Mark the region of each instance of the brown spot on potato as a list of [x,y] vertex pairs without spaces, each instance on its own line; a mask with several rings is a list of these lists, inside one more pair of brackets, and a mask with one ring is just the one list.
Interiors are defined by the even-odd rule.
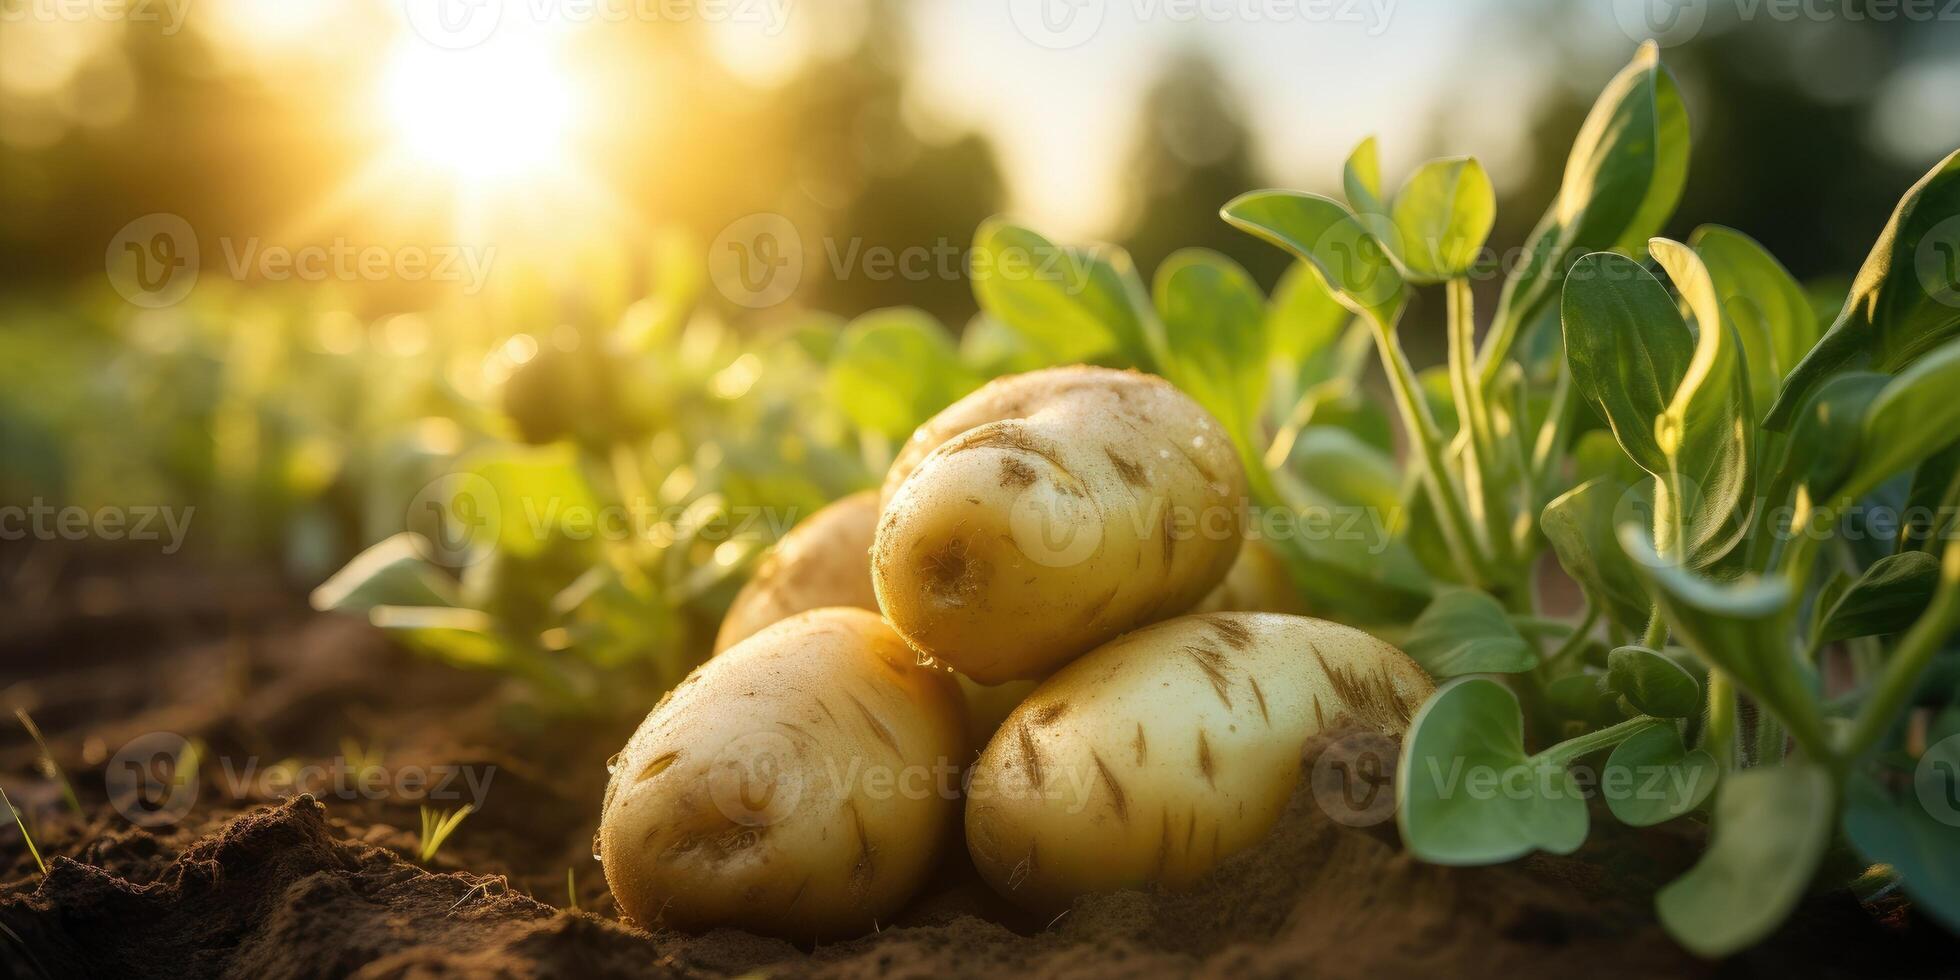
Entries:
[[1098,771],[1099,778],[1111,796],[1112,806],[1119,820],[1127,825],[1128,818],[1126,793],[1117,778],[1097,753],[1092,750],[1092,758]]
[[1136,764],[1141,765],[1147,761],[1147,741],[1143,727],[1139,721],[1136,725],[1135,736],[1133,742]]
[[1145,488],[1149,486],[1148,478],[1144,469],[1138,462],[1124,457],[1105,445],[1104,453],[1124,483],[1133,488]]
[[853,694],[846,691],[846,695],[857,708],[869,727],[877,738],[895,753],[901,753],[892,730],[883,721],[879,719],[863,701]]
[[1197,739],[1197,759],[1200,770],[1206,779],[1208,784],[1215,788],[1215,767],[1206,732],[1200,728]]
[[1308,648],[1327,677],[1335,693],[1341,700],[1346,714],[1358,722],[1387,733],[1399,732],[1406,729],[1413,716],[1413,707],[1395,692],[1393,680],[1384,664],[1362,674],[1330,664],[1315,644],[1309,643]]
[[860,889],[866,886],[875,875],[874,858],[874,847],[868,835],[855,801],[851,801],[847,804],[856,834],[859,851],[858,856],[852,865],[851,876],[853,886]]
[[954,538],[924,555],[920,565],[921,583],[930,597],[941,605],[957,608],[964,607],[981,593],[991,576],[990,563],[971,555],[968,541],[963,538]]
[[1002,458],[999,485],[1006,488],[1019,489],[1032,486],[1038,480],[1038,475],[1034,468],[1019,458],[1009,456]]
[[1036,714],[1034,720],[1036,725],[1045,727],[1054,723],[1064,716],[1070,707],[1069,702],[1056,702],[1042,707]]
[[1263,692],[1256,678],[1250,678],[1250,685],[1263,721],[1270,727],[1271,723],[1267,705]]
[[1223,657],[1215,651],[1194,647],[1184,647],[1184,652],[1191,657],[1203,673],[1217,696],[1228,711],[1232,709],[1232,703],[1228,693],[1229,683],[1221,669]]
[[1109,592],[1085,608],[1084,622],[1093,623],[1106,611],[1118,594],[1119,588],[1113,585]]
[[1032,733],[1025,724],[1017,729],[1018,741],[1023,772],[1032,787],[1040,788],[1044,783],[1039,750],[1033,738]]
[[1233,649],[1242,651],[1247,649],[1252,645],[1254,637],[1250,630],[1241,624],[1227,617],[1208,617],[1206,621],[1220,640]]
[[642,782],[657,776],[672,766],[678,759],[678,752],[668,752],[654,758],[640,771],[636,781]]

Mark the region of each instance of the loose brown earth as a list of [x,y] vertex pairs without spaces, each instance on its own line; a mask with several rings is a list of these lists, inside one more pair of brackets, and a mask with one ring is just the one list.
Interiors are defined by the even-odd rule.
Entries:
[[[88,819],[76,820],[35,765],[36,748],[16,726],[0,742],[0,782],[30,815],[49,870],[43,879],[10,827],[0,831],[0,964],[15,976],[732,976],[1138,976],[1171,975],[1364,977],[1689,976],[1717,974],[1942,975],[1960,963],[1957,944],[1899,905],[1860,906],[1842,891],[1816,896],[1771,943],[1723,965],[1695,961],[1663,936],[1651,916],[1651,892],[1693,862],[1699,827],[1630,835],[1602,818],[1581,854],[1476,870],[1426,867],[1401,852],[1391,826],[1357,831],[1330,821],[1304,788],[1270,838],[1186,894],[1126,893],[1085,899],[1052,923],[1016,916],[983,887],[962,854],[951,855],[928,891],[878,934],[813,950],[730,930],[694,936],[621,924],[589,852],[609,756],[653,699],[644,691],[601,717],[545,716],[505,682],[413,659],[359,622],[313,614],[264,574],[220,574],[37,554],[0,561],[0,707],[28,709],[73,783]],[[379,749],[384,769],[440,764],[495,768],[482,811],[471,816],[426,867],[414,861],[419,800],[320,789],[319,797],[237,798],[230,780],[247,761],[317,763],[335,758],[344,739]],[[104,776],[118,746],[154,730],[203,741],[197,803],[177,824],[140,830],[109,805]],[[567,868],[576,871],[578,911],[568,911]]]

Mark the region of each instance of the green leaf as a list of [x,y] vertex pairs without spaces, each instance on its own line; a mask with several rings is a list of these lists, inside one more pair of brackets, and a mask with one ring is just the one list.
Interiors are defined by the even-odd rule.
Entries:
[[1347,207],[1323,196],[1287,191],[1265,190],[1246,193],[1228,203],[1220,212],[1227,222],[1288,251],[1311,266],[1338,301],[1356,314],[1369,317],[1385,329],[1395,324],[1407,299],[1402,280],[1378,239]]
[[1651,612],[1651,599],[1615,538],[1616,514],[1627,498],[1628,488],[1609,477],[1599,477],[1581,484],[1546,505],[1539,525],[1565,571],[1586,593],[1591,603],[1624,629],[1642,630]]
[[1573,673],[1555,678],[1546,684],[1544,695],[1546,704],[1559,719],[1578,721],[1590,728],[1602,727],[1616,723],[1624,718],[1624,713],[1618,708],[1618,697],[1605,688],[1605,673],[1594,668],[1587,667]]
[[1655,903],[1663,926],[1681,944],[1701,956],[1718,957],[1741,951],[1775,931],[1802,898],[1830,840],[1833,823],[1833,788],[1829,776],[1816,767],[1794,763],[1728,773],[1717,792],[1710,849],[1688,873],[1659,890]]
[[1759,414],[1767,413],[1784,377],[1816,342],[1819,331],[1805,291],[1766,249],[1739,231],[1716,225],[1703,225],[1690,236],[1689,245],[1705,263],[1726,319],[1735,327],[1742,344],[1749,369],[1751,403]]
[[1186,249],[1173,253],[1158,268],[1153,292],[1164,331],[1169,379],[1220,419],[1239,442],[1245,458],[1256,459],[1260,456],[1249,440],[1256,435],[1266,387],[1265,301],[1256,283],[1236,262],[1219,253],[1204,249]]
[[1715,789],[1722,767],[1707,750],[1688,750],[1674,724],[1657,724],[1639,731],[1614,749],[1601,773],[1602,793],[1612,814],[1621,822],[1634,827],[1652,826],[1680,816],[1698,807]]
[[1872,372],[1849,372],[1835,376],[1819,386],[1801,414],[1796,417],[1777,476],[1766,498],[1771,507],[1783,504],[1798,485],[1806,487],[1813,504],[1833,499],[1851,476],[1860,454],[1864,418],[1873,401],[1891,380],[1888,376]]
[[856,318],[844,332],[828,365],[824,395],[862,428],[895,440],[904,440],[925,420],[980,385],[982,379],[963,364],[949,336],[932,316],[916,309],[898,308],[871,312]]
[[1806,748],[1825,745],[1815,678],[1793,646],[1790,629],[1796,605],[1786,580],[1747,578],[1731,582],[1715,582],[1677,564],[1663,561],[1654,551],[1650,535],[1637,525],[1625,524],[1618,529],[1622,547],[1656,599],[1665,618],[1682,643],[1776,715]]
[[1522,740],[1522,712],[1511,690],[1488,678],[1466,677],[1446,683],[1430,698],[1411,723],[1397,771],[1398,821],[1403,841],[1413,855],[1429,864],[1482,865],[1512,860],[1538,850],[1561,854],[1573,852],[1584,842],[1589,826],[1588,809],[1577,781],[1561,766],[1526,755]]
[[1565,280],[1563,322],[1567,357],[1575,390],[1608,424],[1627,455],[1645,471],[1659,476],[1668,470],[1668,458],[1656,435],[1656,423],[1667,411],[1696,353],[1696,340],[1660,281],[1631,259],[1615,253],[1600,252],[1581,257]]
[[1413,172],[1396,195],[1392,208],[1394,238],[1391,251],[1400,261],[1411,283],[1439,282],[1466,274],[1479,256],[1495,219],[1495,197],[1488,175],[1474,158],[1459,157],[1429,161]]
[[540,555],[568,520],[592,519],[598,508],[590,488],[578,466],[576,450],[565,444],[540,447],[511,447],[484,451],[467,458],[467,471],[483,481],[458,480],[446,514],[478,548],[490,543],[519,557]]
[[1337,302],[1316,272],[1306,263],[1293,263],[1281,278],[1272,295],[1265,320],[1265,331],[1270,358],[1290,371],[1294,387],[1300,391],[1336,376],[1338,371],[1336,348],[1353,316],[1352,312]]
[[1960,214],[1960,151],[1954,152],[1916,183],[1902,198],[1860,270],[1837,320],[1790,374],[1764,423],[1772,429],[1783,430],[1814,389],[1835,373],[1862,368],[1894,374],[1960,333],[1960,221],[1952,220]]
[[1950,532],[1960,501],[1960,442],[1931,456],[1916,469],[1910,485],[1904,511],[1907,519],[1901,528],[1899,547],[1903,549],[1931,550],[1932,544]]
[[1660,718],[1692,718],[1701,708],[1702,695],[1700,684],[1692,674],[1662,653],[1641,646],[1621,646],[1608,653],[1607,686],[1641,713]]
[[365,612],[377,606],[455,606],[459,604],[454,580],[424,557],[431,547],[426,540],[411,532],[401,532],[366,549],[311,593],[310,602],[314,609]]
[[1656,438],[1667,457],[1670,470],[1656,486],[1656,528],[1681,522],[1690,562],[1697,567],[1709,566],[1732,550],[1746,531],[1754,489],[1753,468],[1754,411],[1749,401],[1749,380],[1741,346],[1718,300],[1709,271],[1689,247],[1657,237],[1649,245],[1653,257],[1668,273],[1697,324],[1695,352],[1657,428]]
[[1383,195],[1378,153],[1378,144],[1374,135],[1363,139],[1350,154],[1344,165],[1343,182],[1349,206],[1357,214],[1385,214],[1389,211]]
[[1841,493],[1854,498],[1861,496],[1889,477],[1912,468],[1960,438],[1960,350],[1960,341],[1944,345],[1916,360],[1881,389],[1865,413],[1858,462]]
[[505,641],[496,633],[494,622],[488,614],[474,609],[380,606],[369,611],[372,623],[414,651],[454,665],[468,667],[493,667],[509,662],[510,654]]
[[1877,560],[1830,608],[1816,642],[1827,643],[1862,636],[1887,635],[1905,631],[1918,619],[1931,601],[1940,579],[1940,560],[1928,552],[1908,551]]
[[1586,118],[1572,148],[1557,198],[1526,241],[1523,260],[1504,286],[1494,327],[1481,357],[1487,381],[1526,325],[1544,320],[1544,314],[1557,303],[1566,272],[1577,255],[1610,249],[1638,256],[1648,239],[1659,232],[1677,203],[1686,179],[1690,141],[1686,111],[1673,79],[1659,61],[1657,45],[1643,42],[1632,61],[1607,85]]
[[1868,773],[1854,774],[1847,782],[1842,827],[1849,842],[1866,860],[1891,866],[1900,875],[1904,887],[1922,909],[1950,930],[1960,931],[1960,829],[1934,815],[1936,811],[1953,821],[1960,817],[1960,740],[1950,739],[1930,747],[1917,766],[1912,792],[1902,799],[1887,791],[1884,785]]
[[1450,677],[1476,673],[1520,673],[1536,667],[1539,658],[1494,598],[1472,589],[1453,589],[1440,593],[1413,624],[1402,645],[1405,652],[1435,677]]
[[986,220],[976,232],[969,270],[977,302],[984,311],[1021,334],[1052,363],[1091,362],[1112,354],[1126,364],[1148,370],[1155,366],[1154,326],[1148,321],[1147,301],[1127,253],[1113,247],[1087,251],[1058,246],[1031,230],[997,217]]

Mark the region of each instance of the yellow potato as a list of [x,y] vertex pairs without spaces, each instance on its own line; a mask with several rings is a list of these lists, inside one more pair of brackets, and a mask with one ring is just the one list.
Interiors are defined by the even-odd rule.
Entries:
[[971,773],[965,823],[969,851],[984,878],[1005,897],[1038,911],[1057,912],[1078,895],[1150,885],[1186,887],[1227,857],[1261,839],[1276,821],[1299,779],[1302,749],[1311,736],[1347,721],[1398,736],[1434,688],[1426,674],[1403,653],[1363,632],[1320,620],[1275,614],[1220,613],[1182,617],[1131,633],[1086,654],[1043,683],[1007,720]]
[[1072,658],[1124,631],[1188,609],[1223,579],[1239,550],[1246,476],[1225,432],[1201,407],[1163,380],[1149,375],[1091,367],[1049,369],[999,380],[950,407],[919,429],[891,469],[872,555],[873,578],[880,607],[896,630],[916,649],[982,683],[1041,678]]
[[[868,562],[877,518],[878,492],[866,490],[832,503],[801,523],[779,542],[735,599],[718,632],[715,648],[717,654],[760,630],[794,614],[822,607],[852,607],[878,611]],[[1036,686],[1034,681],[1020,681],[988,686],[959,675],[956,679],[967,708],[968,742],[973,747],[983,746],[1009,712]]]
[[888,919],[919,887],[946,843],[957,818],[958,770],[966,755],[961,701],[948,674],[916,665],[914,656],[874,613],[836,607],[804,613],[770,626],[701,666],[655,707],[615,761],[598,835],[605,876],[621,910],[639,924],[697,930],[727,926],[803,941],[863,932]]
[[1285,564],[1269,545],[1256,540],[1248,540],[1242,546],[1237,559],[1221,583],[1192,609],[1193,613],[1216,612],[1260,612],[1304,614],[1309,611]]
[[861,491],[834,502],[799,523],[771,549],[731,605],[718,630],[714,650],[717,654],[769,625],[802,611],[828,607],[878,608],[869,573],[869,554],[878,517],[879,496],[876,491]]

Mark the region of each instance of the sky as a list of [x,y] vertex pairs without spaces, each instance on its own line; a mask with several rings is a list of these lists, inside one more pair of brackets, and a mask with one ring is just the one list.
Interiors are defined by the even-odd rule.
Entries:
[[[1491,0],[1115,0],[918,0],[914,7],[915,50],[932,53],[917,60],[917,111],[929,121],[981,129],[993,139],[1012,181],[1013,207],[1065,235],[1089,235],[1114,221],[1124,164],[1137,128],[1137,101],[1160,65],[1181,46],[1198,45],[1210,51],[1245,106],[1264,170],[1289,186],[1329,186],[1348,149],[1368,134],[1380,136],[1385,174],[1396,174],[1424,154],[1417,140],[1430,129],[1435,107],[1457,97],[1485,105],[1517,105],[1517,112],[1478,111],[1476,127],[1442,125],[1452,152],[1477,154],[1497,176],[1523,149],[1529,104],[1548,65],[1515,18],[1485,18]],[[1608,25],[1603,33],[1630,55],[1635,44]],[[1075,15],[1041,20],[1042,7]]]

